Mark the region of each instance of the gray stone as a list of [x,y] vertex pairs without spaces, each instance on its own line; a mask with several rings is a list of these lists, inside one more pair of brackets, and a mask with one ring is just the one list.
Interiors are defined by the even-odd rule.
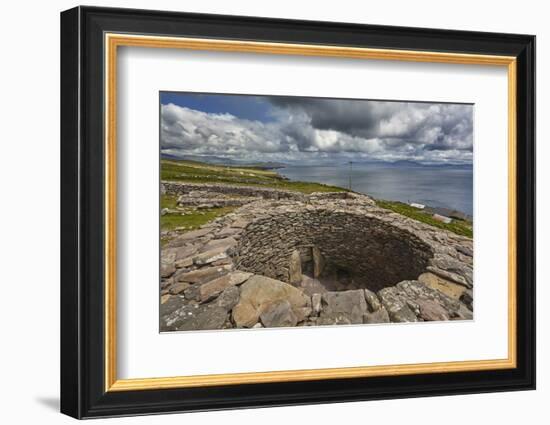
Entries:
[[187,241],[200,238],[201,237],[206,235],[211,232],[211,229],[207,228],[203,228],[205,229],[199,229],[187,232],[179,236],[177,239],[181,241]]
[[260,316],[260,320],[264,327],[295,327],[298,321],[291,307],[290,303],[286,300],[280,300],[265,306]]
[[312,248],[313,270],[314,278],[318,278],[322,273],[324,269],[325,265],[325,260],[320,250],[315,246]]
[[175,250],[176,256],[176,260],[186,259],[186,258],[190,257],[197,252],[197,245],[188,244],[181,247],[176,248]]
[[340,313],[329,313],[331,314],[326,314],[320,317],[316,320],[317,325],[323,326],[330,325],[348,325],[352,324],[352,322],[349,317],[350,316]]
[[161,317],[161,331],[166,331],[175,330],[179,331],[194,330],[205,330],[222,329],[228,316],[227,310],[216,305],[185,305],[166,316]]
[[226,274],[231,271],[231,267],[227,266],[219,266],[215,267],[204,267],[200,269],[184,273],[177,276],[176,280],[179,281],[191,283],[202,283],[213,279]]
[[379,298],[388,311],[390,318],[393,322],[400,321],[414,321],[419,317],[424,320],[447,320],[455,317],[459,309],[461,303],[439,291],[431,288],[418,281],[403,281],[394,286],[382,289],[378,293]]
[[259,318],[259,311],[249,302],[240,300],[238,304],[233,308],[232,313],[232,319],[236,326],[240,328],[243,327],[252,328],[258,322]]
[[386,309],[392,322],[404,322],[417,321],[417,317],[407,304],[407,297],[403,295],[397,286],[393,287],[385,288],[378,292],[378,296],[382,304]]
[[300,253],[298,250],[294,250],[291,255],[289,265],[289,282],[296,285],[300,283],[302,279],[302,273]]
[[231,286],[239,285],[246,281],[252,274],[247,272],[235,271],[227,274],[205,283],[200,286],[199,290],[200,298],[201,302],[205,302],[212,299],[218,295],[227,288]]
[[396,310],[393,310],[388,313],[390,317],[392,322],[416,322],[419,320],[415,314],[407,305],[403,305],[402,307]]
[[213,203],[209,203],[205,204],[201,204],[197,206],[198,211],[199,210],[204,209],[211,209],[217,207],[217,205]]
[[196,265],[200,265],[200,266],[209,264],[215,261],[228,258],[227,247],[221,246],[201,253],[193,257],[193,261]]
[[315,294],[321,294],[328,291],[328,290],[320,281],[302,273],[302,279],[298,287],[307,295],[311,296]]
[[225,238],[239,234],[242,230],[243,229],[238,228],[226,227],[216,233],[216,237],[219,238]]
[[170,298],[160,305],[160,316],[162,317],[170,315],[172,313],[183,306],[183,302],[184,302],[183,298],[178,296],[170,296]]
[[459,300],[468,307],[469,310],[473,311],[473,291],[471,290],[466,290],[461,295]]
[[227,311],[229,311],[235,307],[239,301],[240,291],[237,286],[231,286],[223,291],[218,297],[215,302],[217,306],[223,308]]
[[457,283],[462,283],[463,280],[467,287],[471,288],[473,283],[473,270],[469,265],[447,255],[435,254],[431,261],[431,265],[437,270],[446,272],[447,276],[453,276],[455,280],[459,277]]
[[430,272],[427,272],[422,274],[418,277],[418,281],[431,288],[439,291],[450,297],[455,299],[459,299],[462,294],[467,290],[464,284],[458,284],[435,274]]
[[369,310],[372,312],[379,310],[382,306],[379,299],[378,298],[375,293],[367,289],[364,289],[365,295],[364,293],[365,297]]
[[431,266],[429,266],[425,269],[443,278],[459,284],[464,286],[467,288],[472,288],[473,286],[466,278],[458,274]]
[[415,301],[417,300],[406,299],[405,302],[406,304],[417,317],[420,315],[420,305]]
[[246,227],[249,223],[249,221],[241,218],[235,220],[231,225],[232,228],[237,228],[242,229]]
[[164,278],[169,277],[175,273],[176,269],[176,268],[174,263],[170,263],[166,264],[167,263],[161,263],[160,270],[160,274],[162,278]]
[[175,248],[184,246],[195,240],[198,240],[207,236],[213,230],[209,228],[205,228],[203,229],[199,229],[187,232],[179,235],[168,243],[162,250],[163,251],[170,248]]
[[284,282],[276,280],[264,276],[254,275],[240,286],[241,291],[239,303],[233,309],[233,319],[238,327],[252,327],[258,320],[263,311],[268,305],[278,301],[288,301],[295,315],[300,315],[300,309],[304,307],[310,307],[311,300],[298,289]]
[[233,263],[231,259],[231,258],[228,257],[228,258],[217,260],[211,263],[211,266],[217,266],[228,265],[232,265]]
[[456,314],[453,318],[453,319],[462,320],[473,320],[473,312],[469,309],[463,304],[460,304],[459,308]]
[[300,323],[308,319],[309,317],[312,313],[312,308],[310,307],[298,307],[300,308],[296,308],[293,310],[296,317],[298,323]]
[[473,250],[471,247],[463,245],[459,245],[455,247],[456,250],[464,255],[468,256],[469,257],[473,257]]
[[449,314],[438,302],[430,300],[417,300],[417,304],[419,305],[419,316],[426,321],[444,321],[449,320]]
[[185,299],[190,300],[199,301],[201,300],[200,293],[200,285],[198,284],[193,284],[195,285],[191,285],[183,291],[183,292]]
[[322,294],[322,309],[319,317],[333,317],[344,315],[351,323],[356,324],[363,323],[363,316],[367,311],[367,306],[363,290],[348,290],[350,291],[336,292],[329,292]]
[[169,287],[169,293],[175,295],[182,293],[190,286],[190,284],[186,282],[178,282],[176,283],[175,283]]
[[178,259],[174,262],[174,266],[179,269],[189,267],[193,265],[193,259],[192,257],[188,257],[186,258]]
[[389,323],[390,319],[387,311],[382,305],[380,308],[373,312],[367,312],[364,316],[364,323],[370,324],[383,323]]
[[223,248],[221,247],[228,249],[234,248],[236,246],[237,242],[233,237],[226,237],[228,238],[219,239],[215,239],[211,240],[205,245],[203,249],[206,250],[210,250],[218,248]]
[[174,249],[167,248],[162,250],[161,254],[160,271],[161,278],[165,278],[169,277],[175,273],[176,269],[174,262],[175,262],[177,251]]
[[169,264],[174,262],[176,258],[178,249],[174,248],[163,248],[161,252],[161,263]]
[[321,301],[322,299],[321,294],[313,294],[311,297],[312,303],[312,307],[313,311],[315,314],[319,314],[321,310]]

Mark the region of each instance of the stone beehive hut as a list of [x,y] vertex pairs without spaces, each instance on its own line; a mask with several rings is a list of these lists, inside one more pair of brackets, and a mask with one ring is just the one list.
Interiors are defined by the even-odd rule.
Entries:
[[[431,248],[412,233],[376,218],[359,212],[332,211],[324,208],[313,208],[302,211],[285,212],[255,221],[249,225],[241,237],[238,250],[237,263],[238,268],[284,281],[292,280],[296,284],[299,279],[291,279],[289,268],[296,263],[290,260],[294,251],[298,251],[300,266],[310,261],[315,265],[319,262],[323,263],[323,269],[346,271],[355,283],[375,291],[407,279],[416,279],[426,268],[429,260],[433,255]],[[314,257],[320,261],[313,262]],[[319,270],[318,276],[324,272]]]
[[[196,230],[180,235],[161,251],[161,330],[197,330],[248,327],[299,326],[471,319],[473,314],[472,240],[443,231],[380,208],[367,196],[348,193],[306,195],[238,187],[236,190],[243,207]],[[166,190],[183,195],[192,191],[197,192],[197,186],[172,183]],[[210,197],[219,199],[232,191],[224,185],[222,193]],[[209,194],[216,193],[216,187],[209,189]]]

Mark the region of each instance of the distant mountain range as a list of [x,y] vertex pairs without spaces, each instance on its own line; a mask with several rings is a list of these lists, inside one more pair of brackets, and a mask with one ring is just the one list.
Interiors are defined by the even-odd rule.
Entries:
[[[290,165],[304,165],[308,164],[313,166],[334,165],[334,160],[329,163],[317,161],[304,163],[304,161],[292,160],[287,163],[271,161],[252,161],[240,160],[210,155],[205,156],[195,155],[185,155],[179,156],[171,154],[163,153],[160,155],[164,159],[197,161],[217,165],[222,165],[248,167],[253,167],[265,169],[273,169],[284,168]],[[473,164],[455,163],[425,163],[409,160],[386,161],[378,160],[359,159],[357,160],[352,160],[352,164],[364,164],[383,165],[401,167],[423,167],[458,168],[471,169]],[[345,162],[346,165],[350,162]]]
[[237,160],[215,156],[208,156],[188,155],[178,156],[170,154],[162,153],[160,158],[171,160],[184,160],[202,162],[215,165],[224,165],[246,167],[253,167],[263,169],[271,169],[284,168],[286,164],[278,162],[269,161],[263,162]]
[[[354,160],[351,165],[363,165],[384,166],[388,167],[409,168],[448,168],[471,169],[473,164],[463,163],[427,163],[409,160],[384,161],[380,160]],[[340,164],[348,166],[349,161],[344,162]],[[332,163],[327,165],[333,165]]]
[[415,161],[405,160],[400,160],[396,161],[390,162],[391,165],[403,167],[443,167],[464,168],[471,168],[473,164],[455,163],[423,163]]

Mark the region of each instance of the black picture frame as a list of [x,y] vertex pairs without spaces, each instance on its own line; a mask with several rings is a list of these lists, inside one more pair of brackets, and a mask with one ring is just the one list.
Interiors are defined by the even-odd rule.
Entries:
[[[61,412],[76,418],[81,418],[321,403],[535,389],[535,36],[525,35],[381,26],[138,10],[88,7],[77,7],[61,13],[61,347]],[[288,382],[111,392],[105,392],[104,294],[104,181],[105,173],[103,137],[104,133],[104,36],[106,32],[129,33],[288,43],[513,56],[517,59],[517,367],[512,369]]]

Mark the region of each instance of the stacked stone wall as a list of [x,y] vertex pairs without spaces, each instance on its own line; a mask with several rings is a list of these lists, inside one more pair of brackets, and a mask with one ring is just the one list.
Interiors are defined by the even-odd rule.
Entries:
[[247,227],[240,240],[235,252],[238,268],[244,270],[284,281],[289,281],[289,263],[291,254],[296,249],[303,253],[304,247],[315,246],[320,250],[328,265],[348,271],[372,290],[376,290],[393,285],[403,280],[416,279],[426,268],[433,253],[428,245],[411,233],[372,217],[351,213],[314,210],[271,216],[252,223]]

